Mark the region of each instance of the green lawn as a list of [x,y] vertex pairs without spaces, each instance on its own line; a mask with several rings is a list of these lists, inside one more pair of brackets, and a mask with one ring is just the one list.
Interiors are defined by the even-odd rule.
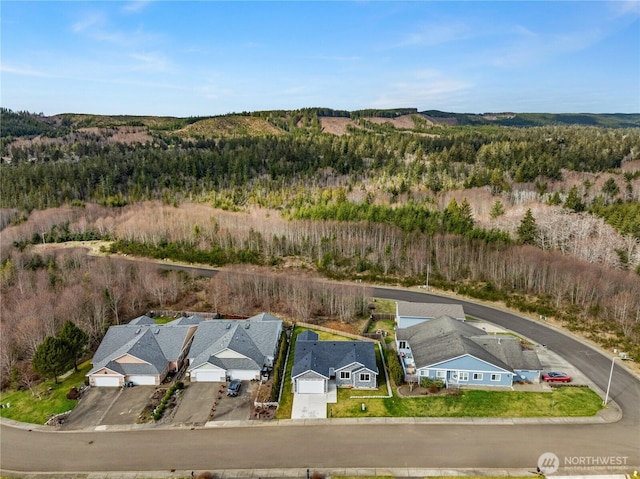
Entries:
[[40,395],[40,399],[29,390],[10,391],[0,394],[0,404],[10,403],[10,407],[0,409],[0,416],[11,419],[34,424],[43,424],[53,415],[65,412],[74,408],[78,401],[66,399],[66,395],[73,386],[79,388],[84,384],[85,374],[91,369],[91,363],[87,361],[79,366],[79,371],[62,380],[56,385],[53,380],[44,381],[33,388]]
[[[338,390],[338,403],[330,405],[332,417],[497,417],[501,418],[514,417],[568,417],[593,416],[600,410],[602,401],[598,395],[588,388],[566,387],[559,387],[550,392],[531,392],[463,390],[460,396],[443,395],[406,398],[395,397],[382,399],[350,399],[352,390]],[[362,412],[361,403],[365,404],[366,410]]]

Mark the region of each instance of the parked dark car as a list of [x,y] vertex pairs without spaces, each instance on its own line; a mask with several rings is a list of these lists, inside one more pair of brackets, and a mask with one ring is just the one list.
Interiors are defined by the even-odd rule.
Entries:
[[568,374],[561,372],[550,372],[548,373],[544,373],[542,376],[543,381],[548,382],[554,382],[567,383],[571,382],[571,378]]
[[237,380],[233,380],[230,384],[227,391],[227,396],[231,396],[234,397],[239,395],[241,388],[241,382]]

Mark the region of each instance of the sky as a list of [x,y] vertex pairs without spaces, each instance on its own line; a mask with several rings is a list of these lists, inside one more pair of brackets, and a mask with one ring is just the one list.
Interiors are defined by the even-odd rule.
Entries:
[[235,1],[22,1],[2,0],[0,7],[0,103],[3,107],[46,114],[73,113],[186,116],[207,116],[234,112],[323,107],[345,110],[412,107],[421,111],[434,109],[452,112],[640,113],[640,0],[583,1],[328,1],[247,2]]

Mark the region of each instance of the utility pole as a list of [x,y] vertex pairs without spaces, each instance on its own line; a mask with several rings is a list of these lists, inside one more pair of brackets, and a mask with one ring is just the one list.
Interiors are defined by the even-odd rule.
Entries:
[[608,401],[610,389],[614,367],[616,356],[613,356],[612,358],[610,374],[609,376],[607,388],[605,398],[602,406],[606,406]]
[[425,290],[428,291],[429,291],[429,279],[430,265],[428,262],[427,266],[426,281],[425,286]]

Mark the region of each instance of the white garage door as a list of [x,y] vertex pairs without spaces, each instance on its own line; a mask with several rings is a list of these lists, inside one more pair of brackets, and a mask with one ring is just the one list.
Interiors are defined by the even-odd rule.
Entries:
[[218,370],[196,370],[191,372],[191,380],[194,382],[225,382],[225,372]]
[[324,380],[320,379],[302,379],[297,381],[297,392],[304,394],[321,394],[325,392],[324,387]]
[[120,377],[116,376],[102,375],[100,376],[98,375],[93,376],[94,382],[94,386],[99,387],[120,387]]
[[254,380],[259,378],[260,371],[256,370],[228,370],[229,377],[233,380]]
[[131,375],[127,380],[132,382],[136,385],[155,385],[156,383],[156,379],[154,376],[138,375]]

